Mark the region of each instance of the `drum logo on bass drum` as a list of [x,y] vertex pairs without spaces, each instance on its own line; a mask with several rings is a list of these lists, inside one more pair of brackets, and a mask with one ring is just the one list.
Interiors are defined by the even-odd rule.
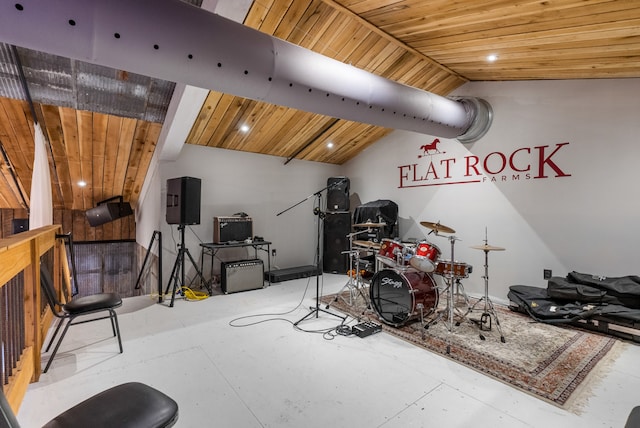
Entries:
[[523,180],[565,177],[572,176],[561,167],[561,156],[568,146],[569,142],[559,143],[554,146],[548,145],[518,148],[509,153],[495,151],[483,156],[479,156],[471,154],[460,158],[446,156],[447,152],[437,149],[440,140],[436,138],[433,142],[419,147],[418,159],[422,159],[421,163],[414,163],[398,166],[399,172],[399,188],[491,182],[519,181]]
[[402,281],[393,280],[393,279],[388,277],[385,277],[381,278],[381,286],[391,285],[395,288],[401,288],[404,286],[403,285]]

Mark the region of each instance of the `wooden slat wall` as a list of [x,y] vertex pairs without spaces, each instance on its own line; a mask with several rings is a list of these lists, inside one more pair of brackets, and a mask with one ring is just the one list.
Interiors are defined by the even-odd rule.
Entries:
[[[83,211],[95,207],[99,201],[120,195],[135,207],[161,131],[161,124],[66,108],[46,105],[36,105],[36,112],[40,122],[46,126],[45,134],[50,144],[52,159],[50,163],[54,208]],[[0,155],[0,208],[27,208],[19,196],[17,189],[21,187],[28,205],[30,192],[34,151],[33,123],[27,102],[0,98],[0,142],[5,149],[15,172],[17,184],[12,176],[9,166]],[[85,187],[77,185],[81,180],[87,183]]]

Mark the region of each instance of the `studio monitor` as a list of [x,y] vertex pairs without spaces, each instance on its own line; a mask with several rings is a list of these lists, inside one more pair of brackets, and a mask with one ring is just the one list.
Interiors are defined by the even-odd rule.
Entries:
[[190,177],[181,177],[167,180],[166,220],[168,224],[195,225],[200,223],[201,189],[201,179]]
[[349,192],[350,194],[350,180],[346,177],[330,177],[327,181],[327,211],[349,211],[350,207]]

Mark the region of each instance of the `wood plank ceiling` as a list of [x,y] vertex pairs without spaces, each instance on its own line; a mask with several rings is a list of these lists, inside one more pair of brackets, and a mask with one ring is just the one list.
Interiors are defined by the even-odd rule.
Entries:
[[[245,21],[246,25],[387,78],[445,96],[467,81],[549,79],[640,78],[640,2],[629,0],[429,0],[261,0],[253,2]],[[46,135],[51,146],[55,208],[86,210],[101,200],[120,194],[135,207],[163,124],[118,115],[39,103],[35,110],[46,126]],[[187,143],[335,164],[345,163],[391,130],[304,112],[211,91],[190,131]],[[0,208],[28,208],[33,158],[33,125],[28,103],[22,99],[0,97],[0,141],[4,152],[0,160]],[[498,56],[495,62],[486,61],[489,54]],[[248,132],[241,132],[240,125],[248,125]],[[83,188],[77,185],[81,180],[88,184]]]

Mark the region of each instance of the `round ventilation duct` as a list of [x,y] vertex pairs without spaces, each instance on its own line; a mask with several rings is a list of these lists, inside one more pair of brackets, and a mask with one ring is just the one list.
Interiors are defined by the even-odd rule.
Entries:
[[0,18],[0,41],[40,51],[166,80],[343,119],[395,129],[402,129],[445,138],[456,138],[465,143],[475,141],[487,132],[491,124],[491,108],[486,101],[472,98],[454,100],[401,84],[316,53],[178,0],[31,0],[3,8]]

